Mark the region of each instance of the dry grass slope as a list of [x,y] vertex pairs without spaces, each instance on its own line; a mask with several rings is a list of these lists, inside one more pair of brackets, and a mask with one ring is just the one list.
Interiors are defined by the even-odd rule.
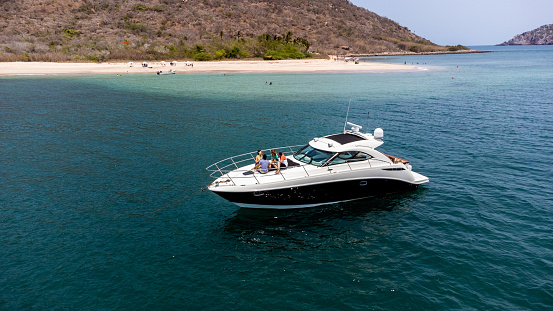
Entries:
[[[345,0],[246,0],[240,1],[220,0],[36,0],[0,1],[0,61],[89,61],[175,59],[195,58],[216,59],[266,56],[271,48],[292,53],[309,51],[327,54],[397,52],[404,51],[424,52],[446,50],[413,33],[393,21],[356,6]],[[282,44],[274,47],[262,40],[265,33]]]

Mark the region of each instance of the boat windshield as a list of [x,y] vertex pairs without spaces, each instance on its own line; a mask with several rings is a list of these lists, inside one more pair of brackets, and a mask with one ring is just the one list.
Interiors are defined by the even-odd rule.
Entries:
[[357,162],[367,160],[373,158],[372,156],[363,152],[353,151],[346,151],[348,152],[344,152],[340,153],[329,162],[328,165],[333,165],[345,163]]
[[304,163],[313,165],[317,166],[321,166],[329,160],[335,153],[328,152],[320,150],[314,148],[308,145],[298,151],[294,154],[294,158],[299,161]]

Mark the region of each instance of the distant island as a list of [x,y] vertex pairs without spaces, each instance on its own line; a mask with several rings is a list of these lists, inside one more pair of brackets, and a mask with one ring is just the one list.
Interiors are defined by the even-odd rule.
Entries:
[[20,0],[16,1],[0,1],[0,61],[99,62],[122,60],[213,60],[251,58],[261,58],[271,60],[312,57],[325,57],[317,55],[363,55],[389,53],[429,53],[470,52],[465,46],[440,46],[415,34],[407,28],[394,21],[357,6],[346,0],[154,0],[97,0],[52,0],[46,1]]
[[516,35],[510,40],[509,40],[497,45],[500,46],[523,45],[553,45],[553,24],[549,24],[540,27],[531,31],[525,32],[521,34]]

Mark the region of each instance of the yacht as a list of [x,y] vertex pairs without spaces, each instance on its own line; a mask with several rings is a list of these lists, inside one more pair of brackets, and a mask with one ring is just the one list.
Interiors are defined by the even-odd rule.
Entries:
[[[430,181],[427,177],[413,171],[409,161],[379,152],[376,148],[383,144],[383,130],[377,127],[372,134],[360,132],[361,126],[347,122],[351,128],[340,133],[312,139],[307,145],[272,148],[283,153],[287,157],[288,166],[279,170],[272,168],[266,173],[258,169],[254,170],[257,152],[251,152],[224,159],[207,167],[215,181],[208,186],[209,190],[229,201],[243,208],[281,209],[304,208],[347,201],[364,199],[384,194],[415,190],[419,185]],[[270,149],[262,151],[270,156]]]

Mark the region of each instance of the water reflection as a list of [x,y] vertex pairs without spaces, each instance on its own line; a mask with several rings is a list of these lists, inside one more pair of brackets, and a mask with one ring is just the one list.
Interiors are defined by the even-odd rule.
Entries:
[[397,227],[405,215],[411,212],[412,204],[422,199],[428,190],[422,188],[413,192],[389,195],[358,201],[348,202],[315,208],[291,210],[268,210],[238,209],[236,214],[225,222],[224,231],[229,238],[253,245],[285,248],[308,247],[312,248],[329,247],[339,247],[343,244],[360,243],[366,242],[376,236],[382,235]]

